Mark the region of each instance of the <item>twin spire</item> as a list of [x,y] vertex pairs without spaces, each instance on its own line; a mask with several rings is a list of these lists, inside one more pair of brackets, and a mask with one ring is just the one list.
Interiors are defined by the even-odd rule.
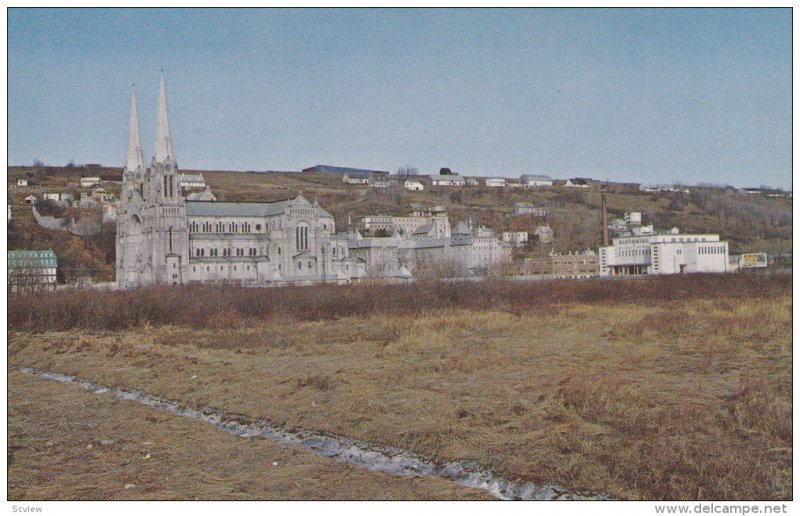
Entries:
[[[167,108],[166,87],[162,76],[160,83],[160,90],[154,153],[155,162],[162,163],[170,159],[175,160],[170,132]],[[140,167],[144,170],[144,153],[140,138],[136,94],[134,90],[131,99],[131,111],[130,116],[129,139],[126,155],[126,170],[133,171]]]

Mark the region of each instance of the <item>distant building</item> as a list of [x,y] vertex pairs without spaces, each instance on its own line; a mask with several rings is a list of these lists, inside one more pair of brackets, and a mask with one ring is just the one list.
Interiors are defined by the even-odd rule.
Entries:
[[389,171],[383,171],[345,167],[325,165],[316,165],[314,166],[303,169],[302,172],[307,173],[332,174],[368,174],[389,175]]
[[624,216],[624,220],[625,224],[630,225],[641,225],[642,221],[642,216],[641,212],[627,212]]
[[[419,209],[407,216],[377,215],[366,216],[359,219],[354,226],[357,230],[373,235],[378,232],[389,234],[397,233],[405,236],[428,233],[437,238],[450,237],[450,227],[447,214],[442,207],[437,206],[429,210]],[[427,230],[420,230],[426,226],[430,226]]]
[[542,226],[538,226],[534,233],[540,243],[551,243],[554,239],[554,233],[551,227],[547,225]]
[[28,180],[23,178],[19,179],[17,179],[16,184],[17,186],[24,187],[28,186]]
[[28,292],[55,289],[56,283],[57,259],[53,250],[13,250],[7,252],[7,259],[8,287],[10,292]]
[[504,178],[487,178],[485,181],[485,185],[488,187],[505,187],[506,185],[506,179]]
[[24,198],[25,205],[26,204],[31,205],[35,205],[37,202],[37,198],[33,195],[29,195]]
[[515,247],[523,247],[527,245],[528,241],[529,233],[526,231],[507,231],[502,233],[502,241],[510,244]]
[[372,173],[362,173],[350,172],[344,174],[342,178],[343,183],[351,185],[368,185],[372,177]]
[[389,188],[393,187],[398,186],[398,182],[396,179],[392,179],[386,176],[380,175],[371,175],[368,185],[373,188]]
[[[386,275],[395,275],[399,271],[406,271],[416,275],[423,270],[437,270],[444,276],[478,276],[487,274],[490,269],[511,262],[511,246],[500,241],[492,230],[485,228],[472,229],[466,222],[459,222],[453,230],[451,236],[436,237],[425,231],[429,229],[428,225],[418,228],[413,235],[403,236],[396,232],[389,237],[362,237],[359,232],[349,233],[349,249],[351,254],[366,264],[367,276],[372,277],[380,277]],[[449,223],[445,217],[444,221],[449,231]]]
[[524,260],[521,272],[525,275],[542,275],[560,278],[587,278],[599,275],[599,262],[597,253],[590,250],[580,252],[564,254],[551,252],[548,256],[540,257],[529,257]]
[[216,201],[217,199],[215,195],[211,191],[209,186],[206,186],[204,191],[200,192],[193,192],[186,195],[185,199],[188,201]]
[[412,191],[420,191],[424,190],[424,185],[420,182],[415,180],[411,180],[409,179],[404,182],[404,188],[405,188]]
[[524,186],[533,187],[548,187],[553,185],[553,180],[549,176],[543,175],[538,175],[524,174],[520,176],[520,181]]
[[437,176],[431,176],[431,184],[434,186],[450,186],[461,187],[466,185],[466,180],[462,177],[455,175],[441,175]]
[[578,178],[569,179],[565,182],[564,186],[574,188],[588,188],[591,186],[586,179]]
[[513,208],[513,212],[514,216],[529,216],[544,217],[549,214],[549,208],[540,206],[536,206],[532,204],[526,203],[514,203]]
[[91,188],[97,186],[101,184],[101,178],[98,176],[89,176],[91,177],[82,176],[80,180],[80,184],[81,188]]
[[478,186],[480,185],[480,181],[478,179],[474,178],[466,178],[465,180],[466,182],[466,186]]
[[614,238],[610,246],[600,247],[600,274],[604,276],[673,274],[703,272],[720,273],[728,271],[728,243],[720,241],[718,234],[681,234],[677,228],[664,232],[654,232],[651,227],[644,227],[636,231]]
[[205,188],[206,184],[203,174],[178,174],[177,176],[178,186],[180,189],[184,189]]

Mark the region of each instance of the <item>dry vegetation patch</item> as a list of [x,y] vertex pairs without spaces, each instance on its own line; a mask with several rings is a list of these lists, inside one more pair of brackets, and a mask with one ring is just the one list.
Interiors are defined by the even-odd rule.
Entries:
[[[595,293],[567,285],[557,309],[539,310],[560,284],[516,291],[485,284],[472,291],[467,284],[433,293],[412,289],[405,294],[420,293],[418,306],[366,296],[372,312],[346,315],[322,311],[323,317],[291,316],[286,311],[267,316],[235,316],[244,325],[212,324],[197,329],[183,324],[147,325],[120,330],[78,330],[42,332],[11,332],[8,357],[12,365],[26,365],[74,374],[106,384],[133,387],[198,406],[208,404],[282,424],[353,436],[372,442],[399,446],[444,459],[471,459],[496,468],[505,476],[550,482],[622,498],[692,499],[785,499],[791,496],[791,301],[789,284],[768,278],[756,289],[748,289],[750,279],[701,277],[685,283],[594,283],[606,297],[599,303]],[[341,289],[344,305],[351,306],[348,297],[363,291]],[[644,296],[646,302],[626,302],[627,296]],[[225,307],[231,300],[216,301],[216,306]]]

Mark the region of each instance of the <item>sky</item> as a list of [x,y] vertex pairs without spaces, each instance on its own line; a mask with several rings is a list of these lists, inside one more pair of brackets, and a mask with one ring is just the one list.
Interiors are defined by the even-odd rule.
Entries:
[[392,171],[409,164],[430,175],[445,166],[460,174],[514,177],[524,173],[652,184],[672,182],[791,187],[791,9],[236,9],[13,9],[8,10],[8,162],[17,166],[39,159],[50,165],[93,163],[121,166],[125,158],[131,89],[135,86],[146,158],[152,157],[160,75],[166,79],[173,140],[179,166],[186,169],[297,170],[321,163]]

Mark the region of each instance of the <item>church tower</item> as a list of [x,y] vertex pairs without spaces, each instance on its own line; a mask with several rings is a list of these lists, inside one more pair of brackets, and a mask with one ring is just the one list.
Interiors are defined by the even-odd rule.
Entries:
[[156,283],[175,284],[185,283],[187,277],[189,252],[188,227],[184,200],[178,187],[178,168],[173,149],[169,125],[165,84],[161,78],[154,155],[149,169],[145,169],[139,131],[135,92],[131,101],[131,116],[129,140],[123,177],[123,190],[117,222],[117,279],[120,289]]
[[160,90],[154,152],[149,173],[149,186],[152,212],[151,219],[153,224],[151,232],[153,273],[155,283],[180,284],[186,281],[188,270],[189,250],[188,229],[185,202],[178,186],[178,168],[172,142],[168,117],[166,87],[162,76],[160,83]]
[[120,288],[128,288],[146,283],[147,263],[147,242],[144,225],[145,219],[145,185],[147,173],[144,163],[144,154],[140,137],[136,94],[134,90],[131,97],[129,135],[123,178],[122,193],[118,210],[116,248],[116,278]]

